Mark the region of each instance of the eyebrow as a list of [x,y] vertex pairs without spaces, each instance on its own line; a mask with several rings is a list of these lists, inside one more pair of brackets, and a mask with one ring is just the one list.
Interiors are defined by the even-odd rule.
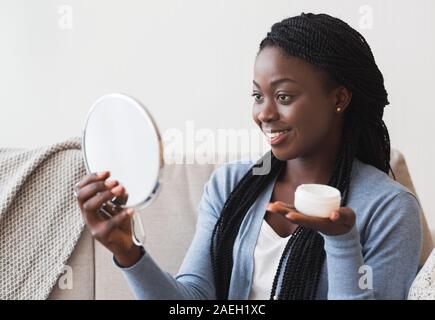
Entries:
[[[297,83],[295,80],[288,78],[282,78],[274,80],[269,84],[272,86],[276,86],[284,82],[288,82]],[[260,88],[259,84],[254,80],[253,79],[253,84],[259,88]]]

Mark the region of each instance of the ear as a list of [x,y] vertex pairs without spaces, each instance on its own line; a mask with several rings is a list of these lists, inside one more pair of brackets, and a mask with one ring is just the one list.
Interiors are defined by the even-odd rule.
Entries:
[[352,98],[352,92],[344,86],[341,85],[334,89],[334,111],[338,113],[340,113],[344,112],[350,103]]

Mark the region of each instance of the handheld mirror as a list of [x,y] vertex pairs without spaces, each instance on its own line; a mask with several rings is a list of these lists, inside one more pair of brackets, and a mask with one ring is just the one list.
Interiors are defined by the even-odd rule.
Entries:
[[[125,204],[121,204],[116,197],[101,207],[100,211],[108,217],[112,216],[107,209],[108,205],[118,209],[131,208],[135,210],[147,207],[155,198],[160,187],[160,178],[163,167],[163,147],[160,134],[156,125],[150,114],[144,106],[136,100],[126,95],[118,93],[103,95],[93,104],[86,117],[82,140],[82,151],[87,173],[109,170],[111,174],[109,178],[118,180],[125,188],[128,194],[128,199]],[[140,246],[144,240],[145,234],[140,216],[137,212],[132,218],[133,242]]]

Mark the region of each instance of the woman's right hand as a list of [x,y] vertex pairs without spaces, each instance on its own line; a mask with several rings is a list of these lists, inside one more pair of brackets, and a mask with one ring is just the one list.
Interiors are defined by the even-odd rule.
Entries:
[[140,258],[142,254],[140,247],[134,244],[132,237],[131,219],[134,213],[133,209],[119,209],[115,210],[106,205],[105,209],[112,215],[111,219],[99,210],[103,204],[109,201],[116,196],[123,205],[127,202],[128,195],[124,187],[115,180],[105,180],[111,175],[107,170],[100,173],[92,173],[85,176],[76,186],[76,193],[79,206],[86,224],[90,230],[94,238],[104,245],[108,249],[113,253],[116,260],[121,266],[128,267],[136,263]]

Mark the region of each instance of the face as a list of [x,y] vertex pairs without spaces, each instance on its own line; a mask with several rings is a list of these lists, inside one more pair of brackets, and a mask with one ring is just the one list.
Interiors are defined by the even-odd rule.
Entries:
[[[254,69],[253,94],[254,99],[253,112],[253,119],[265,134],[275,156],[281,160],[288,160],[300,157],[306,157],[323,149],[327,150],[331,143],[336,143],[337,139],[341,137],[342,115],[350,100],[350,93],[345,87],[328,85],[328,78],[325,72],[299,58],[283,54],[279,47],[266,47],[257,54]],[[341,107],[341,112],[337,112],[337,107]]]

